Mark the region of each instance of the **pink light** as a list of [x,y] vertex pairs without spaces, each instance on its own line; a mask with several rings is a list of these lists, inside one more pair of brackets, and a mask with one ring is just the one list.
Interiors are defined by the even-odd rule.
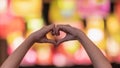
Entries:
[[24,24],[25,26],[23,19],[16,17],[15,17],[11,15],[6,13],[6,14],[1,15],[0,18],[0,37],[2,38],[6,38],[9,34],[9,33],[17,31],[21,31],[21,33],[24,29]]
[[91,61],[85,50],[82,48],[81,49],[77,51],[74,55],[75,62],[74,60],[75,64],[80,65],[90,65],[91,63]]
[[36,52],[34,50],[30,49],[27,53],[23,59],[21,63],[21,66],[31,66],[35,65],[37,58]]
[[102,1],[94,0],[78,0],[76,1],[77,7],[78,12],[80,16],[80,17],[85,18],[86,18],[92,15],[96,15],[100,16],[105,17],[107,16],[110,10],[110,0],[100,0]]
[[66,66],[67,62],[67,57],[64,55],[60,53],[56,53],[58,54],[54,54],[53,59],[53,64],[58,67],[62,67]]

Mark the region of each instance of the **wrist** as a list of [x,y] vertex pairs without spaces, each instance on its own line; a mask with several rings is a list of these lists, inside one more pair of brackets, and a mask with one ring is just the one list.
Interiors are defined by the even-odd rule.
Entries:
[[31,44],[31,45],[35,43],[34,37],[30,36],[29,35],[26,39],[27,42]]
[[78,39],[76,40],[82,41],[80,40],[84,38],[86,34],[84,32],[80,31],[78,34]]

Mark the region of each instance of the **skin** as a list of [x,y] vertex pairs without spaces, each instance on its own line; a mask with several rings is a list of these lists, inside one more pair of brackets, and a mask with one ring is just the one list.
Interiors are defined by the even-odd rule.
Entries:
[[39,30],[33,33],[27,38],[26,39],[13,53],[9,56],[1,66],[0,68],[19,68],[20,63],[29,49],[30,49],[35,42],[44,43],[42,42],[51,43],[55,44],[56,42],[52,40],[48,40],[46,37],[46,34],[54,29],[55,25],[51,24],[53,25],[46,26]]
[[86,51],[92,62],[94,68],[112,68],[111,64],[110,63],[100,50],[86,35],[85,33],[80,30],[75,28],[68,25],[58,25],[56,29],[54,30],[56,33],[56,35],[59,35],[61,30],[62,31],[63,31],[67,34],[65,38],[62,39],[57,42],[57,45],[65,41],[72,40],[78,40],[80,43],[81,41],[81,43]]
[[[6,60],[1,66],[0,68],[18,68],[20,64],[20,63],[24,57],[27,52],[35,42],[43,43],[43,42],[47,43],[51,43],[55,45],[58,45],[63,42],[70,40],[78,40],[82,44],[90,58],[93,64],[94,68],[112,68],[111,64],[110,63],[105,57],[99,49],[84,33],[85,32],[80,31],[80,30],[75,28],[68,25],[57,25],[55,28],[55,25],[51,24],[53,25],[51,25],[44,27],[41,29],[33,33],[18,47]],[[46,38],[46,34],[49,32],[52,32],[53,35],[58,35],[56,36],[60,35],[60,31],[64,31],[67,34],[65,38],[58,40],[57,39],[57,43],[55,40],[51,40]]]

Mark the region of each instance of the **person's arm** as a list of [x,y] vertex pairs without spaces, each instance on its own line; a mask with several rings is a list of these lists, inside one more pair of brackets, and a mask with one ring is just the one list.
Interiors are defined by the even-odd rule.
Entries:
[[80,33],[79,34],[79,39],[78,39],[81,43],[86,51],[91,60],[93,64],[94,68],[112,68],[112,67],[109,61],[103,54],[100,50],[88,37],[82,32]]
[[1,66],[0,68],[18,68],[22,60],[27,52],[35,42],[41,42],[39,43],[47,42],[55,44],[57,42],[52,41],[54,40],[49,40],[46,38],[46,34],[51,31],[52,31],[52,30],[54,27],[54,25],[48,25],[50,26],[46,26],[39,30],[33,33],[27,38],[25,40],[13,53],[9,56]]
[[60,31],[64,31],[66,33],[66,37],[60,40],[59,40],[57,44],[59,44],[65,41],[72,40],[78,40],[80,43],[81,41],[81,43],[86,51],[92,62],[94,68],[112,68],[111,64],[107,59],[96,45],[87,37],[85,33],[80,30],[75,28],[68,25],[58,25],[56,31],[56,35],[59,35]]

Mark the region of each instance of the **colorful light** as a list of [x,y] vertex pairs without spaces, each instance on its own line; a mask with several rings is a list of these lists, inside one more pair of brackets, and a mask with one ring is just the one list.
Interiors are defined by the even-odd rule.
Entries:
[[77,0],[76,3],[77,6],[76,6],[80,17],[85,18],[95,15],[102,16],[102,17],[106,17],[108,14],[110,10],[110,0]]
[[67,18],[68,16],[68,18],[72,16],[73,16],[73,15],[75,12],[75,1],[73,0],[68,0],[70,1],[66,0],[57,0],[58,8],[60,9],[60,13],[62,16],[63,17]]
[[120,51],[120,43],[116,42],[110,35],[107,40],[107,53],[111,58],[114,57],[118,56]]
[[8,4],[7,0],[0,0],[0,14],[5,13],[7,10],[7,5],[8,7],[7,3]]
[[28,31],[32,32],[37,30],[41,28],[45,25],[43,19],[41,18],[31,18],[33,19],[29,19],[25,20],[27,21],[27,31],[30,32]]
[[20,65],[21,66],[34,66],[36,64],[37,56],[35,51],[31,49],[30,49],[25,56],[22,61]]
[[21,32],[12,32],[14,33],[9,33],[9,35],[7,37],[7,42],[10,49],[11,50],[7,53],[11,54],[22,42],[23,42],[25,38],[23,37]]
[[39,65],[43,65],[43,66],[47,65],[51,65],[52,63],[52,46],[53,48],[52,44],[46,43],[37,43],[33,45],[33,47],[35,50],[37,54],[37,64]]
[[101,40],[104,36],[104,32],[103,34],[102,30],[96,29],[92,28],[94,29],[89,29],[88,33],[88,37],[93,41],[97,41],[96,42]]
[[[113,59],[113,63],[114,62],[120,63],[119,60],[120,62],[119,58],[120,56],[119,51],[120,53],[120,31],[119,33],[120,28],[119,25],[120,27],[119,19],[117,15],[115,14],[110,15],[107,19],[107,22],[106,26],[107,24],[107,28],[109,35],[108,33],[107,47],[107,52],[109,56]],[[114,26],[115,26],[114,28],[110,28]]]
[[63,45],[63,49],[65,50],[66,54],[70,55],[68,56],[72,55],[80,48],[81,44],[77,41],[68,41],[66,42],[65,42],[61,45]]
[[[52,23],[60,21],[67,21],[65,20],[70,21],[78,21],[79,20],[78,16],[76,12],[75,5],[75,1],[73,0],[55,0],[51,2],[50,7],[49,15],[49,19]],[[55,10],[56,10],[56,11],[55,12]]]
[[120,20],[120,1],[118,0],[116,0],[115,3],[114,8],[114,12]]
[[67,57],[61,53],[55,53],[53,57],[53,64],[58,67],[63,67],[67,65]]
[[77,65],[88,65],[92,64],[90,59],[84,48],[83,47],[77,51],[76,52],[75,54],[74,52],[74,63]]
[[37,18],[40,17],[41,17],[42,4],[42,0],[11,0],[10,9],[12,14],[14,14],[14,15],[23,17],[28,18],[36,18],[37,16]]
[[[107,19],[107,29],[109,33],[114,39],[115,40],[120,43],[120,30],[119,32],[120,28],[120,25],[118,17],[114,14],[112,15],[110,15]],[[115,26],[114,28],[110,28],[114,26]]]
[[104,50],[106,49],[106,37],[105,39],[106,35],[105,37],[104,26],[104,22],[102,18],[103,17],[93,16],[95,17],[91,17],[87,19],[87,23],[86,32],[88,37],[100,48]]
[[0,16],[0,37],[5,39],[10,33],[15,32],[23,32],[25,28],[24,20],[21,18],[12,16],[5,14],[4,14]]
[[[52,0],[50,4],[49,18],[50,22],[51,22],[57,25],[58,24],[67,24],[86,32],[86,34],[101,50],[104,55],[112,62],[117,63],[119,64],[120,62],[120,24],[120,1],[118,0],[115,1],[114,4],[113,14],[109,13],[110,11],[110,0]],[[33,32],[40,29],[45,25],[44,21],[42,17],[42,0],[0,0],[0,38],[5,39],[7,40],[8,46],[8,53],[9,55],[23,42],[25,38],[31,34]],[[56,50],[53,49],[54,45],[49,43],[38,43],[40,44],[35,43],[31,49],[28,52],[24,58],[21,64],[21,66],[32,66],[36,64],[45,66],[50,65],[54,65],[57,67],[71,66],[75,64],[76,65],[88,65],[92,64],[86,52],[82,46],[78,41],[74,40],[72,41],[67,41],[62,43],[56,47]],[[61,31],[59,36],[57,36],[57,39],[61,39],[65,37],[66,35],[67,34]],[[48,33],[47,36],[48,39],[55,40],[54,36],[51,35],[51,33]],[[86,20],[86,30],[85,28],[81,19],[81,18]],[[103,19],[103,17],[105,19],[105,23]],[[104,23],[106,24],[106,29],[104,24]],[[23,37],[23,33],[24,35],[26,37]],[[26,27],[26,31],[25,32],[25,27]],[[109,16],[107,15],[110,14]]]

